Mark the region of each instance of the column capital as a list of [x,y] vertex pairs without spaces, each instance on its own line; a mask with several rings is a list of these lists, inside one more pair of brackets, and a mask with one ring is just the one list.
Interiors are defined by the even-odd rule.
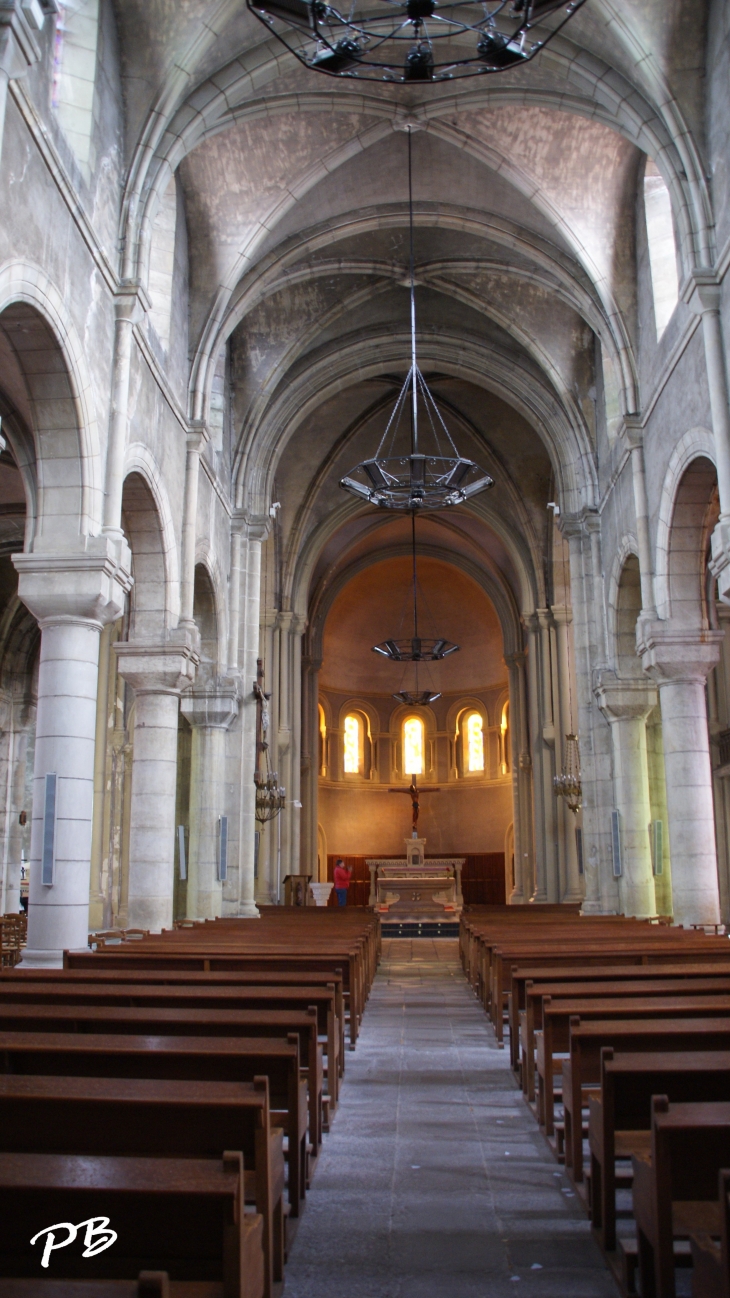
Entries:
[[659,686],[671,682],[704,682],[709,673],[719,660],[724,630],[701,630],[674,626],[670,620],[645,621],[637,630],[637,651],[641,657],[644,670]]
[[42,57],[36,36],[43,28],[46,17],[57,12],[56,0],[37,0],[22,6],[19,0],[0,0],[0,71],[10,80],[22,77]]
[[584,506],[581,510],[571,514],[562,513],[555,519],[559,530],[569,541],[578,539],[594,530],[600,530],[600,516],[596,507]]
[[527,659],[527,655],[525,650],[503,655],[503,660],[508,669],[518,669],[524,665]]
[[642,414],[638,412],[624,414],[619,426],[617,435],[629,451],[642,450],[644,442],[644,419]]
[[141,323],[151,306],[150,300],[145,290],[138,281],[123,280],[116,289],[114,295],[114,310],[117,321],[128,323],[133,326]]
[[216,678],[196,687],[181,697],[181,710],[191,726],[227,730],[238,715],[240,696],[240,683],[234,676]]
[[597,673],[597,682],[594,688],[594,692],[599,708],[609,722],[631,719],[645,719],[656,705],[658,696],[655,685],[647,680],[620,679],[614,672],[608,670]]
[[119,642],[113,645],[120,675],[131,685],[136,694],[166,694],[178,695],[193,683],[199,660],[196,638],[187,627],[178,627],[161,641],[137,641]]
[[257,515],[241,509],[237,509],[233,513],[231,522],[232,530],[240,532],[245,539],[256,541],[264,541],[268,536],[273,524],[273,518],[268,514]]
[[[315,674],[319,672],[323,663],[323,658],[309,655],[302,655],[302,665],[310,673]],[[728,612],[730,616],[730,608]]]
[[550,610],[553,620],[556,625],[570,625],[573,620],[573,611],[571,605],[553,605]]
[[186,435],[186,446],[188,451],[199,453],[205,444],[210,441],[210,432],[205,421],[197,419],[190,419]]
[[700,268],[690,272],[681,287],[681,298],[695,314],[702,315],[708,312],[719,313],[721,302],[721,287],[716,273],[711,268]]
[[13,555],[12,560],[19,577],[18,595],[43,627],[53,620],[85,620],[97,623],[101,627],[119,618],[124,610],[126,594],[132,586],[130,549],[123,537],[103,536],[80,538],[77,548],[57,549],[52,553],[40,551]]
[[539,628],[542,630],[551,630],[553,623],[552,614],[550,608],[546,607],[536,608],[535,615],[537,617]]

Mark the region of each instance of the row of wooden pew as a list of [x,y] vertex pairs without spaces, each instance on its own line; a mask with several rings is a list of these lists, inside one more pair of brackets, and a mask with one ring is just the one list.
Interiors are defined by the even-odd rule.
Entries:
[[379,923],[369,910],[270,909],[258,920],[216,920],[157,934],[94,942],[94,951],[66,953],[64,970],[0,969],[0,1298],[113,1298],[163,1294],[173,1298],[274,1298],[283,1281],[289,1239],[303,1210],[319,1150],[337,1104],[348,1044],[352,1050],[379,956]]
[[677,1269],[691,1268],[692,1298],[730,1298],[730,940],[724,935],[611,916],[580,916],[574,907],[467,908],[461,919],[460,952],[465,972],[491,1019],[500,1046],[508,1041],[511,1064],[527,1101],[559,1161],[564,1163],[587,1210],[597,1238],[625,1296],[641,1293],[642,1298],[676,1298]]

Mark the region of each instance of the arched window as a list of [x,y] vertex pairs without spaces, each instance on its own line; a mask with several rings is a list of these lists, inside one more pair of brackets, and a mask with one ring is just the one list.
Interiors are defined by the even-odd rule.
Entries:
[[82,169],[88,175],[90,169],[99,15],[99,0],[61,0],[58,6],[54,47],[54,68],[52,84],[52,104],[64,133]]
[[318,704],[318,762],[320,775],[324,776],[326,773],[326,746],[327,730],[324,710],[321,704]]
[[403,730],[403,769],[405,775],[422,775],[424,771],[424,723],[419,717],[408,717],[404,723]]
[[361,773],[362,735],[362,725],[359,717],[354,714],[349,714],[344,721],[343,743],[344,761],[344,774],[357,774]]
[[150,320],[165,351],[169,349],[177,215],[177,194],[175,178],[173,177],[161,199],[152,227],[150,252],[149,293],[151,305]]
[[501,762],[501,774],[504,775],[508,774],[510,761],[509,750],[509,700],[507,700],[503,706],[501,720],[500,733],[502,753]]
[[661,338],[677,303],[679,290],[674,231],[670,195],[662,176],[651,159],[647,159],[644,177],[644,204],[657,340]]
[[484,772],[484,741],[482,716],[477,712],[472,712],[467,716],[465,731],[466,757],[466,768],[469,773]]

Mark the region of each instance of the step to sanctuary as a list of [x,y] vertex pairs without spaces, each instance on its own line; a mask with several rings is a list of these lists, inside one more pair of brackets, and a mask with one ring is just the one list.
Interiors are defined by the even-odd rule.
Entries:
[[432,938],[436,937],[451,938],[459,937],[459,924],[455,922],[427,920],[420,922],[416,921],[386,922],[381,922],[382,937],[422,938]]

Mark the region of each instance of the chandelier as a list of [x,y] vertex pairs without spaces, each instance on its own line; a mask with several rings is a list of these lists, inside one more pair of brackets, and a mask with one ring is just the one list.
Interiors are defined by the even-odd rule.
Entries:
[[[341,479],[340,486],[362,501],[387,509],[405,511],[438,510],[464,502],[494,484],[493,479],[473,461],[460,456],[432,395],[417,365],[412,177],[412,138],[408,127],[408,181],[409,197],[411,365],[374,457],[360,463]],[[397,454],[395,445],[403,414],[408,406],[410,413],[410,454]],[[425,411],[429,451],[419,433],[419,406]]]
[[[322,0],[247,0],[247,7],[305,67],[330,75],[395,83],[434,82],[501,72],[523,65],[533,59],[563,27],[586,0],[354,0],[341,8]],[[553,21],[546,26],[543,20],[554,15]]]
[[286,790],[278,784],[278,773],[270,770],[268,739],[269,716],[268,703],[272,695],[263,691],[264,675],[262,659],[257,659],[257,678],[253,686],[253,693],[256,700],[257,711],[256,767],[254,772],[255,796],[255,819],[262,824],[274,819],[286,805]]
[[395,699],[411,706],[424,706],[440,697],[440,693],[428,689],[420,690],[418,680],[418,664],[441,661],[459,650],[460,646],[442,637],[427,638],[420,635],[418,620],[418,602],[415,510],[411,516],[412,552],[413,630],[412,637],[403,639],[395,638],[386,639],[373,647],[373,651],[397,663],[413,663],[415,667],[415,691],[402,689],[393,695]]
[[553,785],[556,796],[565,798],[569,808],[575,815],[581,809],[582,791],[580,768],[580,755],[578,737],[572,732],[566,736],[563,770],[561,774],[553,778]]

